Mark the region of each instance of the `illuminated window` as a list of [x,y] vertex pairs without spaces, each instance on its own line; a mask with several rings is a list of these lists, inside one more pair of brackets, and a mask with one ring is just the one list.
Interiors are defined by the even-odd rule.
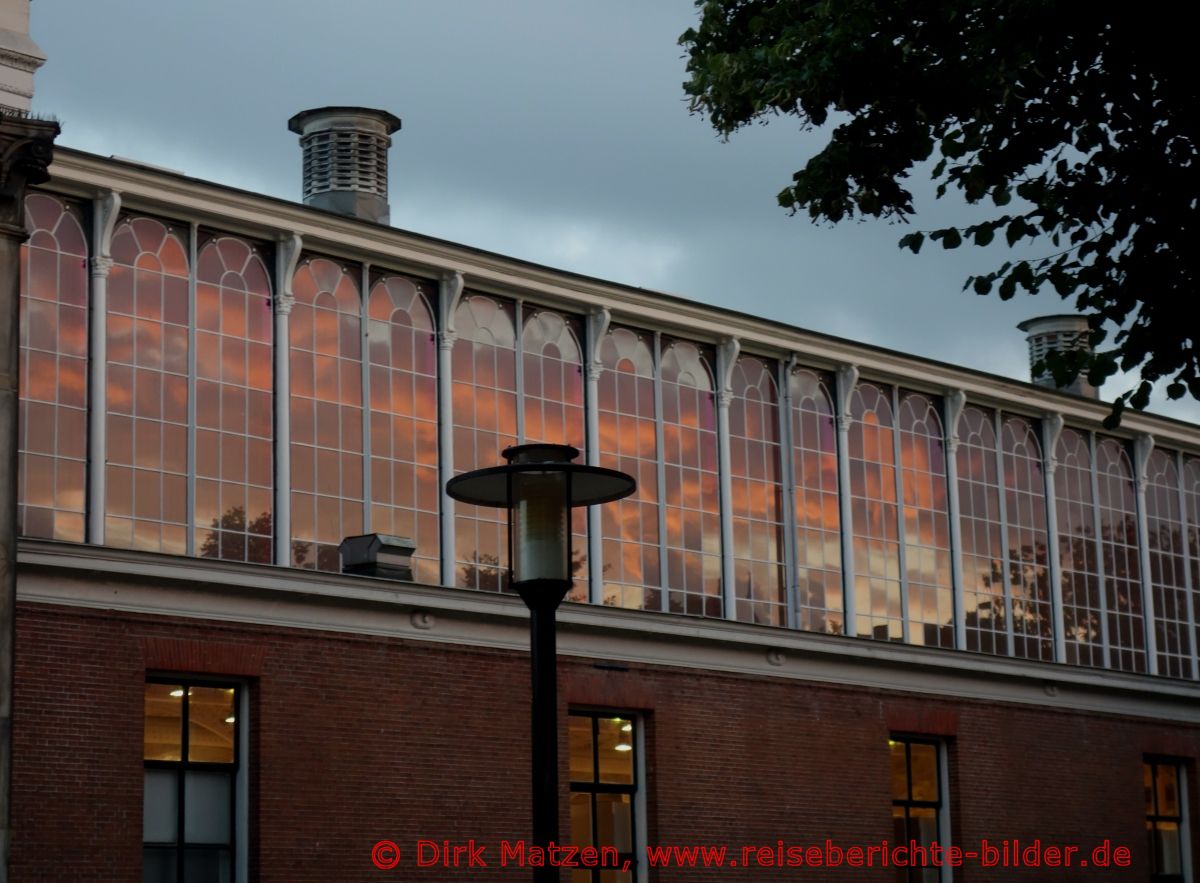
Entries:
[[736,618],[761,624],[782,625],[787,623],[785,567],[783,557],[783,521],[780,430],[778,407],[778,389],[772,365],[758,358],[742,355],[734,365],[731,379],[732,395],[729,411],[731,465],[731,500]]
[[1096,447],[1096,462],[1101,545],[1104,569],[1110,663],[1112,668],[1143,673],[1146,668],[1135,491],[1131,463],[1123,445],[1114,439],[1098,440]]
[[860,383],[854,389],[850,403],[852,422],[849,433],[850,496],[852,508],[856,626],[850,633],[865,637],[898,641],[903,640],[903,625],[898,525],[895,444],[890,394],[881,387],[868,383]]
[[436,359],[432,312],[420,285],[400,276],[386,276],[373,285],[369,301],[368,345],[370,405],[371,489],[371,527],[374,532],[409,538],[417,544],[412,561],[415,581],[433,584],[439,583],[439,508]]
[[1146,826],[1152,883],[1184,883],[1184,843],[1186,842],[1184,772],[1183,766],[1174,761],[1158,759],[1147,759],[1144,764],[1144,783]]
[[[453,375],[454,463],[456,474],[503,463],[502,449],[517,443],[516,332],[514,304],[484,296],[467,294],[456,309],[455,324],[457,336],[452,355]],[[503,587],[508,563],[506,511],[458,503],[455,510],[457,584],[462,587],[498,591]]]
[[900,393],[898,419],[902,498],[902,529],[904,557],[904,588],[908,611],[908,639],[910,643],[937,646],[953,646],[954,597],[951,574],[946,464],[942,426],[935,404],[929,397],[915,393]]
[[975,407],[966,407],[960,419],[960,442],[956,454],[959,490],[959,501],[966,636],[966,649],[995,654],[1007,654],[1007,603],[1003,563],[1002,525],[998,479],[997,442],[993,414]]
[[265,264],[257,249],[241,239],[220,235],[203,244],[197,260],[195,359],[195,456],[194,549],[202,557],[262,563],[272,563],[273,466],[273,320],[270,284]]
[[662,355],[661,378],[664,485],[662,492],[666,520],[667,588],[670,611],[714,617],[722,617],[720,510],[714,384],[711,357],[695,344],[679,341],[665,342]]
[[29,239],[21,246],[19,440],[18,533],[27,536],[81,542],[86,538],[84,525],[87,423],[87,248],[78,208],[47,195],[35,193],[26,197],[25,216]]
[[893,736],[889,741],[892,799],[893,843],[906,845],[914,843],[925,849],[910,849],[907,867],[897,867],[895,880],[905,883],[937,883],[942,879],[941,868],[933,865],[932,845],[936,844],[944,850],[949,846],[949,826],[945,806],[942,767],[942,744],[936,740],[906,736]]
[[240,688],[232,684],[154,679],[145,684],[144,738],[143,879],[147,883],[233,883],[237,877],[237,837],[245,834],[237,830],[241,729],[239,722],[242,707]]
[[[581,451],[580,461],[585,450],[584,403],[582,360],[578,323],[553,311],[525,308],[522,337],[523,386],[521,393],[524,423],[521,444],[541,442],[572,445]],[[567,600],[587,601],[588,595],[586,508],[572,510],[572,562],[573,586]]]
[[332,571],[340,570],[338,547],[343,538],[363,533],[363,448],[361,334],[359,287],[353,272],[328,259],[306,259],[295,273],[293,283],[295,302],[290,318],[290,387],[292,563],[296,566]]
[[1103,643],[1103,600],[1101,594],[1095,523],[1090,449],[1087,435],[1071,429],[1064,429],[1060,434],[1056,451],[1057,466],[1055,476],[1059,554],[1064,616],[1064,631],[1068,663],[1100,667],[1104,664]]
[[795,368],[789,377],[791,404],[793,473],[795,482],[796,572],[800,629],[842,634],[845,628],[842,586],[840,520],[835,424],[829,377],[805,368]]
[[185,243],[172,228],[152,218],[134,217],[119,221],[111,245],[113,264],[108,283],[107,344],[107,439],[105,541],[107,545],[174,554],[187,554],[188,509],[189,337],[189,265]]
[[1045,490],[1041,448],[1032,425],[1022,418],[1008,417],[1003,420],[1001,431],[1003,446],[1002,456],[1005,488],[1005,523],[1008,564],[1007,572],[1012,611],[1013,651],[1017,657],[1053,660],[1052,615],[1049,585]]
[[637,479],[637,491],[633,496],[600,507],[603,542],[604,579],[603,602],[609,605],[631,608],[662,609],[660,562],[654,356],[651,339],[629,329],[614,328],[602,339],[599,353],[603,368],[597,383],[598,397],[600,465],[625,472]]
[[1190,639],[1187,630],[1190,617],[1188,584],[1179,490],[1179,475],[1174,454],[1156,448],[1150,455],[1147,471],[1146,499],[1147,539],[1149,546],[1150,574],[1154,603],[1158,673],[1178,678],[1192,677]]
[[[627,713],[572,711],[568,716],[569,747],[571,843],[576,846],[613,847],[617,850],[618,869],[572,871],[571,883],[634,883],[637,879],[637,856],[641,840],[638,835],[639,757],[637,719]],[[629,870],[621,870],[626,862]]]

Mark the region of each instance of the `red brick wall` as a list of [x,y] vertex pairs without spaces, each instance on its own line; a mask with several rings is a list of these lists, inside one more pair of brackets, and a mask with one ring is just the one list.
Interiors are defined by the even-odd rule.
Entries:
[[[417,870],[412,863],[411,846],[418,837],[485,842],[493,859],[500,840],[525,837],[529,822],[527,663],[523,654],[360,636],[156,618],[26,604],[19,605],[15,716],[13,881],[140,881],[142,698],[146,672],[180,671],[245,677],[251,685],[251,877],[263,883],[339,883],[347,881],[525,880],[529,873],[508,869]],[[956,842],[967,846],[983,838],[1091,843],[1105,837],[1134,848],[1130,869],[1062,871],[960,868],[956,881],[1127,881],[1148,879],[1143,848],[1142,755],[1149,752],[1194,758],[1200,753],[1200,728],[1030,707],[929,699],[807,683],[632,666],[625,672],[564,658],[560,683],[561,711],[574,704],[645,712],[649,841],[660,844],[820,843],[828,836],[846,846],[891,838],[887,734],[901,730],[945,737],[950,747],[952,812]],[[736,880],[893,881],[887,870],[663,869],[659,881]],[[371,845],[386,837],[406,851],[396,871],[378,871],[370,862]]]

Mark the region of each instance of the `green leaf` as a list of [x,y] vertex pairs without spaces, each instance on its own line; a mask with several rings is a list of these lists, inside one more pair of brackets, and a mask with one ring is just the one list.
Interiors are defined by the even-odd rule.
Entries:
[[977,295],[986,295],[990,293],[992,285],[991,281],[988,277],[980,276],[976,276],[973,280],[973,286],[974,290]]
[[994,240],[994,230],[989,224],[984,224],[976,227],[974,233],[974,241],[976,246],[987,246]]

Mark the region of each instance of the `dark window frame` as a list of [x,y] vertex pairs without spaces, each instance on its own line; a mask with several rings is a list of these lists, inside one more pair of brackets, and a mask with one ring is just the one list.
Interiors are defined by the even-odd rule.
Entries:
[[[143,861],[147,849],[175,853],[175,880],[179,883],[190,883],[185,876],[185,855],[190,850],[218,851],[227,849],[230,856],[230,883],[238,883],[238,789],[241,772],[240,760],[244,725],[241,712],[244,684],[234,680],[150,675],[145,678],[145,684],[160,684],[180,687],[185,691],[181,701],[181,728],[180,761],[143,759],[144,770],[170,770],[176,775],[176,840],[172,843],[143,841]],[[189,719],[190,687],[233,689],[233,712],[235,720],[231,763],[189,761],[190,723]],[[188,843],[185,837],[186,777],[190,771],[227,773],[231,775],[230,802],[230,838],[228,844]]]
[[[920,840],[913,833],[911,809],[932,809],[934,813],[934,822],[939,839],[946,821],[946,785],[943,769],[945,742],[935,737],[906,734],[889,734],[889,752],[892,743],[904,744],[905,748],[906,782],[907,793],[906,798],[900,799],[893,796],[891,804],[893,808],[904,808],[905,845],[912,840]],[[935,752],[935,785],[937,797],[935,801],[917,800],[913,798],[912,745],[924,745],[932,747]],[[929,864],[915,866],[910,864],[907,868],[897,868],[897,879],[914,883],[922,883],[925,871],[932,870],[936,872],[938,881],[944,881],[946,877],[942,867]],[[949,846],[938,839],[938,844],[944,848]]]
[[[1149,766],[1151,773],[1151,811],[1145,817],[1147,832],[1151,883],[1185,883],[1186,879],[1184,842],[1188,834],[1185,825],[1185,770],[1183,762],[1177,758],[1149,755],[1143,758],[1144,768]],[[1175,823],[1178,836],[1178,860],[1181,873],[1163,873],[1158,866],[1158,852],[1155,848],[1154,834],[1158,823]],[[1175,770],[1177,814],[1171,815],[1160,813],[1158,805],[1158,770],[1162,767],[1169,767]]]
[[[641,788],[639,756],[640,722],[638,715],[632,712],[612,709],[573,708],[568,711],[568,719],[572,717],[588,718],[591,723],[592,781],[570,780],[569,787],[570,794],[581,793],[588,794],[590,799],[591,839],[593,846],[598,846],[598,824],[596,794],[628,794],[630,799],[631,851],[618,853],[618,857],[622,862],[628,861],[630,866],[629,875],[630,883],[638,883],[638,852],[639,848],[638,825],[638,793]],[[599,720],[617,718],[629,721],[633,728],[629,735],[632,748],[632,782],[627,784],[599,782]],[[599,883],[602,870],[615,870],[595,868],[587,871],[593,883]],[[581,873],[582,868],[572,873]]]

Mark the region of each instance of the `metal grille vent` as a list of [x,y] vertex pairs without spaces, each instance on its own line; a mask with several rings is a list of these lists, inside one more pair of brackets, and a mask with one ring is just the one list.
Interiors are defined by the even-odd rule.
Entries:
[[305,201],[316,194],[334,191],[355,191],[371,193],[386,199],[388,186],[387,167],[387,154],[390,138],[372,133],[340,130],[327,130],[310,134],[301,139],[303,154],[303,190]]

